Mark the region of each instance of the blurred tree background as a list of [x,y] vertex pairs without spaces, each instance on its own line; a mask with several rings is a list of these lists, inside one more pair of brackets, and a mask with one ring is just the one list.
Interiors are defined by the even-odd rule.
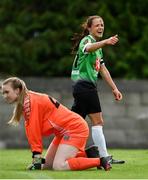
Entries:
[[80,26],[87,16],[92,15],[99,15],[103,17],[105,25],[104,39],[118,33],[120,42],[116,46],[103,48],[105,62],[113,77],[117,78],[132,79],[141,79],[148,78],[148,58],[147,54],[148,50],[148,0],[99,0],[95,1],[85,0],[76,0],[72,1],[68,0],[17,0],[18,1],[10,0],[0,0],[0,75],[31,76],[49,77],[64,76],[69,77],[71,72],[71,68],[74,58],[71,54],[71,46],[72,48],[71,38],[75,32],[80,32]]

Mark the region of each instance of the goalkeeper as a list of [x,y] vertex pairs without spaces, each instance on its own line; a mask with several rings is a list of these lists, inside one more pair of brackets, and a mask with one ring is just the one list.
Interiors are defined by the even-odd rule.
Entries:
[[[89,129],[87,124],[83,118],[79,115],[71,111],[57,101],[53,98],[45,94],[35,92],[28,90],[26,86],[24,81],[16,77],[11,77],[2,82],[2,93],[5,100],[10,104],[15,104],[13,115],[9,123],[12,124],[17,124],[20,122],[22,114],[23,114],[25,126],[26,134],[32,153],[32,164],[27,168],[30,170],[42,169],[65,170],[82,170],[94,167],[102,167],[106,170],[110,170],[111,166],[106,157],[98,158],[90,158],[86,157],[84,150],[89,133]],[[42,136],[49,136],[53,133],[55,136],[49,147],[45,156],[45,161],[42,157],[43,146],[42,141]]]

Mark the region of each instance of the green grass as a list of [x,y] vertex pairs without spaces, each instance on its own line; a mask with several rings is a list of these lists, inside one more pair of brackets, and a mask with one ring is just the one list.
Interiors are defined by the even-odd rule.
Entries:
[[113,165],[111,171],[98,170],[94,168],[88,170],[80,171],[52,171],[47,170],[41,171],[28,171],[25,169],[27,166],[31,161],[31,152],[28,150],[0,150],[0,179],[147,179],[148,177],[148,150],[109,150],[110,154],[113,154],[115,158],[119,159],[123,159],[127,162],[125,164],[117,165]]

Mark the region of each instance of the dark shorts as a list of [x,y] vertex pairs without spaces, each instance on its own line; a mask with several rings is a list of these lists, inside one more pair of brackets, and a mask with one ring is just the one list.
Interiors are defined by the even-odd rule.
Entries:
[[100,103],[98,94],[96,90],[93,90],[89,91],[81,93],[73,93],[74,101],[74,103],[71,109],[73,111],[77,113],[83,117],[85,120],[85,117],[89,114],[95,113],[102,112]]

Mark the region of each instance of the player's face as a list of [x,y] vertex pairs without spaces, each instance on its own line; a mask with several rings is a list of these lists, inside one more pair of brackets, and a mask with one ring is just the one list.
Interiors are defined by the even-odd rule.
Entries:
[[104,23],[102,19],[103,18],[97,18],[93,19],[91,27],[89,28],[89,32],[96,40],[100,39],[103,35],[104,29]]
[[19,88],[15,89],[12,88],[11,83],[6,83],[8,84],[2,85],[2,92],[3,96],[7,103],[11,104],[17,101],[17,100],[19,96]]

